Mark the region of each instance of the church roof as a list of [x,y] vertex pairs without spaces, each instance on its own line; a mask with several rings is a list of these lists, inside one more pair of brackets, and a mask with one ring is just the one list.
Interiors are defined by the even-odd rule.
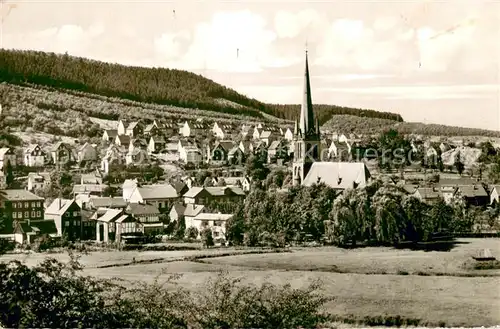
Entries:
[[366,165],[362,162],[314,162],[303,181],[303,185],[310,186],[316,183],[324,183],[334,189],[345,189],[352,188],[356,186],[363,187],[365,186],[370,175]]

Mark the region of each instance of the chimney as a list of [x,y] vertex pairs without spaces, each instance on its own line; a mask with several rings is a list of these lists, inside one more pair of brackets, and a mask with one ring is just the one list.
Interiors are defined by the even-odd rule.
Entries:
[[62,208],[62,200],[59,196],[59,198],[57,198],[58,202],[58,210]]

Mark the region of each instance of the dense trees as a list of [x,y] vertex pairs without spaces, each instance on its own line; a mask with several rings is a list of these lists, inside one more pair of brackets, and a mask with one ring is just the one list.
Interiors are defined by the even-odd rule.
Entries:
[[[296,119],[299,111],[299,105],[288,105],[266,104],[242,95],[233,90],[223,86],[201,76],[186,71],[158,68],[129,67],[58,54],[30,51],[0,50],[0,57],[3,63],[0,67],[0,76],[3,81],[16,84],[24,84],[29,83],[66,90],[90,93],[148,103],[162,104],[184,108],[199,109],[226,113],[239,114],[261,118],[263,113],[269,114],[279,118],[288,119]],[[354,109],[329,105],[316,105],[317,115],[321,122],[325,122],[334,115],[341,114],[350,114],[363,117],[382,118],[398,121],[402,121],[401,115],[396,114],[379,112],[371,110]],[[225,99],[239,105],[233,106],[220,99]],[[39,107],[44,108],[46,104],[40,103]],[[53,111],[58,109],[52,106]]]
[[500,137],[500,132],[496,131],[479,129],[450,126],[435,124],[427,124],[415,122],[397,122],[390,120],[376,117],[367,119],[365,118],[347,114],[345,115],[336,115],[323,124],[323,128],[332,131],[336,131],[340,133],[347,133],[378,134],[390,129],[395,129],[402,134],[417,134],[431,136],[477,136]]
[[430,241],[435,233],[446,232],[470,232],[475,222],[482,216],[483,212],[472,207],[468,208],[461,201],[448,205],[442,200],[432,205],[426,204],[412,196],[408,196],[395,184],[384,184],[379,181],[373,181],[363,188],[352,189],[339,193],[323,184],[306,187],[292,187],[287,192],[266,191],[257,188],[249,194],[244,204],[240,206],[227,224],[227,237],[232,243],[251,245],[270,245],[279,246],[287,243],[302,242],[312,239],[318,241],[324,239],[338,245],[354,245],[367,242],[392,245],[407,242]]

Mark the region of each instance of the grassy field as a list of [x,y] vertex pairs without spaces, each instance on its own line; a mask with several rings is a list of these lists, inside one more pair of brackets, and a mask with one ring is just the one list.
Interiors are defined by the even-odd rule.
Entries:
[[212,264],[225,265],[245,266],[251,268],[304,271],[316,271],[363,274],[404,274],[427,275],[467,275],[500,274],[500,270],[478,271],[470,270],[468,265],[473,261],[471,257],[484,248],[489,248],[500,257],[500,239],[460,239],[455,245],[453,249],[448,252],[428,251],[416,251],[407,249],[399,250],[392,248],[372,247],[353,249],[343,249],[332,247],[327,247],[311,249],[297,249],[294,253],[280,254],[259,255],[233,256],[203,260]]
[[[100,252],[82,256],[82,261],[87,267],[83,273],[103,278],[120,278],[130,285],[135,281],[151,282],[156,279],[163,280],[174,274],[182,274],[177,283],[182,287],[189,289],[202,289],[208,279],[216,276],[220,270],[228,271],[231,276],[242,278],[243,282],[259,285],[265,282],[280,284],[290,283],[294,287],[304,287],[316,280],[322,281],[322,293],[335,299],[326,305],[326,311],[333,315],[361,319],[367,316],[398,316],[420,320],[422,324],[457,326],[490,326],[500,323],[500,270],[475,270],[463,265],[472,262],[470,257],[483,248],[489,248],[496,257],[500,258],[500,239],[461,239],[450,252],[430,252],[406,250],[398,250],[391,248],[363,248],[347,250],[332,247],[312,248],[295,248],[288,253],[247,254],[217,257],[236,252],[252,252],[232,249],[222,250],[148,252]],[[134,257],[138,261],[162,258],[164,262],[100,268],[96,267],[105,264],[117,263],[124,265]],[[27,262],[39,262],[44,255],[29,255]],[[210,258],[188,259],[183,257],[204,255]],[[60,260],[68,259],[64,254],[55,254]],[[13,254],[0,259],[21,258]]]

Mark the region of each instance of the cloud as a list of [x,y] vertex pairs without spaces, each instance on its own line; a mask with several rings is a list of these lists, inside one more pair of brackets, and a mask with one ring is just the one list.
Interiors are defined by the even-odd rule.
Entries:
[[302,11],[295,13],[282,10],[277,12],[274,18],[274,27],[278,37],[281,38],[294,38],[304,33],[304,31],[313,28],[317,28],[319,22],[325,21],[324,20],[317,11],[310,9]]
[[260,72],[265,65],[277,67],[289,64],[273,56],[272,45],[277,37],[276,33],[266,26],[266,22],[262,16],[253,13],[248,10],[243,11],[221,12],[214,14],[209,22],[200,23],[196,26],[191,43],[187,51],[180,60],[168,63],[177,68],[196,70],[207,69],[234,72]]
[[318,91],[339,92],[347,94],[353,94],[378,96],[387,99],[459,99],[457,98],[465,99],[477,97],[483,97],[485,94],[498,93],[500,89],[500,84],[480,84],[476,85],[446,85],[438,86],[434,85],[408,86],[396,86],[374,87],[347,88],[333,87],[323,87],[317,88]]
[[176,33],[164,33],[159,36],[155,37],[153,42],[155,51],[162,57],[170,60],[179,58],[183,53],[186,47],[189,43],[191,36],[188,30]]

